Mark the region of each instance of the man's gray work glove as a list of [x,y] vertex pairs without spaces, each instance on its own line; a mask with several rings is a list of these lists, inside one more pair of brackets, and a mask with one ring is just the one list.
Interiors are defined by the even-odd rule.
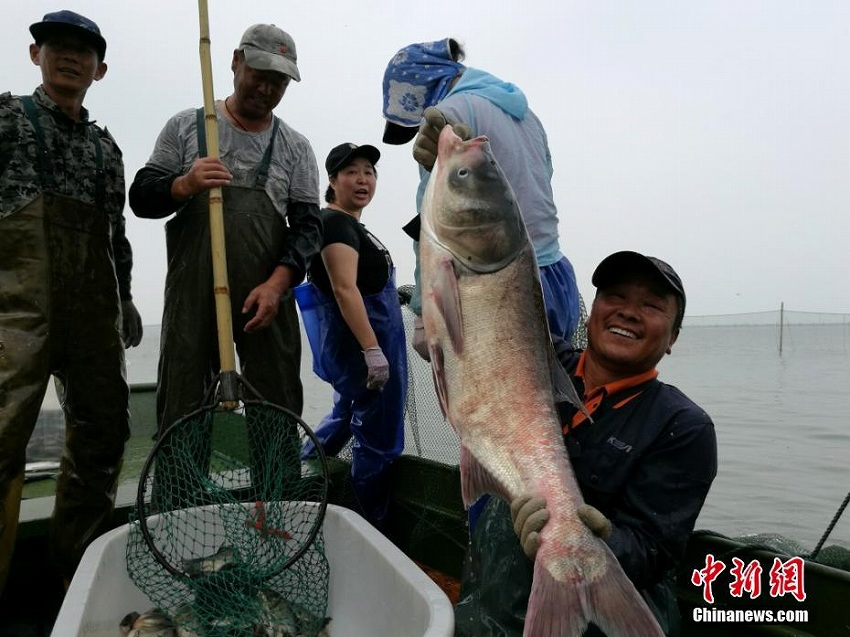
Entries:
[[363,353],[367,369],[367,376],[366,385],[367,389],[376,390],[381,390],[386,383],[389,377],[389,364],[383,352],[379,346],[367,348]]
[[419,355],[423,359],[428,362],[430,362],[430,355],[424,329],[423,320],[421,316],[415,316],[414,320],[413,329],[412,347]]
[[514,530],[518,537],[524,552],[530,559],[534,559],[539,546],[539,533],[549,519],[550,515],[546,506],[546,502],[544,498],[525,494],[519,496],[511,502],[511,514]]
[[134,347],[139,345],[143,335],[142,319],[132,300],[123,300],[121,303],[121,336],[125,348]]
[[428,171],[431,171],[436,161],[438,150],[438,142],[441,131],[448,124],[452,125],[454,132],[465,141],[471,138],[472,132],[467,124],[453,122],[447,119],[441,111],[435,107],[427,107],[424,112],[424,119],[420,127],[414,143],[413,152],[413,158]]
[[578,517],[588,528],[592,533],[604,541],[606,541],[610,538],[612,530],[612,523],[596,508],[586,504],[581,504],[577,510]]

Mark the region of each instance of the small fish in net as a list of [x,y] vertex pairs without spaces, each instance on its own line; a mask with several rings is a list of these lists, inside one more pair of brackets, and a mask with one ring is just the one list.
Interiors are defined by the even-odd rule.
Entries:
[[327,499],[327,466],[324,456],[302,462],[299,455],[302,444],[315,436],[299,417],[287,410],[261,401],[246,400],[238,411],[207,407],[176,422],[159,437],[143,469],[127,545],[127,568],[132,580],[173,624],[178,636],[227,637],[231,635],[317,637],[327,624],[329,572],[321,530]]

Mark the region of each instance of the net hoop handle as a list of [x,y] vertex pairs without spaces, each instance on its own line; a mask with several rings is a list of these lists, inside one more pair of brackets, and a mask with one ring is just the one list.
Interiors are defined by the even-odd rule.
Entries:
[[[158,438],[145,461],[138,481],[136,500],[137,522],[144,540],[155,559],[172,575],[179,578],[191,578],[188,574],[172,565],[162,552],[157,548],[149,526],[145,495],[149,476],[158,452],[175,431],[201,414],[218,409],[215,405],[200,408],[178,420],[166,429]],[[301,547],[275,572],[268,577],[274,577],[288,569],[307,552],[314,543],[324,521],[328,504],[329,470],[328,463],[322,445],[312,430],[301,417],[288,409],[265,401],[251,399],[242,401],[246,406],[261,405],[279,410],[298,424],[313,444],[321,469],[322,496],[320,501],[316,503],[319,508],[316,520]],[[254,390],[246,382],[247,389]]]

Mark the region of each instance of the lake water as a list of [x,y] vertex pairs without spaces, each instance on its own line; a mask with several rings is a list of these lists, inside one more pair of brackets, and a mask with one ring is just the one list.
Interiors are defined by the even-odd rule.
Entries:
[[[716,427],[719,452],[719,471],[697,525],[731,535],[754,533],[778,533],[796,539],[810,549],[817,543],[850,489],[850,325],[791,325],[784,329],[780,356],[778,326],[684,327],[671,355],[660,364],[660,378],[682,389],[711,415]],[[826,543],[850,547],[850,509],[840,519]]]
[[[660,363],[660,379],[679,387],[710,414],[716,426],[719,449],[719,471],[696,527],[735,536],[764,533],[779,534],[795,539],[810,551],[818,542],[850,488],[850,324],[793,325],[782,331],[782,355],[777,325],[734,325],[709,327],[686,324],[671,354]],[[442,419],[434,396],[429,366],[411,352],[412,400],[409,404],[405,451],[442,461],[457,462],[460,447],[454,434]],[[302,371],[305,393],[304,420],[313,427],[330,408],[331,388],[312,374],[310,350],[305,341]],[[131,383],[155,381],[158,350],[158,326],[147,326],[142,346],[128,351],[128,375]],[[850,547],[850,510],[846,511],[825,543]]]
[[[810,552],[817,544],[850,489],[850,324],[785,325],[780,356],[778,325],[684,326],[671,354],[659,364],[660,380],[677,386],[708,412],[715,424],[718,442],[719,470],[697,524],[697,529],[708,529],[734,537],[758,534],[778,534],[794,539]],[[408,427],[407,452],[457,462],[460,448],[452,431],[441,422],[427,365],[412,353],[411,358],[420,436],[414,440]],[[850,549],[850,507],[830,533],[825,545],[838,544]]]

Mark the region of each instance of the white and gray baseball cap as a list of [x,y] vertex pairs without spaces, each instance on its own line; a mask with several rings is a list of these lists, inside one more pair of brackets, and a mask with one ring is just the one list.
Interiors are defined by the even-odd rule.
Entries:
[[297,65],[297,55],[294,41],[290,35],[273,24],[255,24],[247,29],[243,35],[238,48],[243,52],[246,62],[251,69],[274,71],[282,73],[289,76],[296,81],[300,81],[300,74]]

